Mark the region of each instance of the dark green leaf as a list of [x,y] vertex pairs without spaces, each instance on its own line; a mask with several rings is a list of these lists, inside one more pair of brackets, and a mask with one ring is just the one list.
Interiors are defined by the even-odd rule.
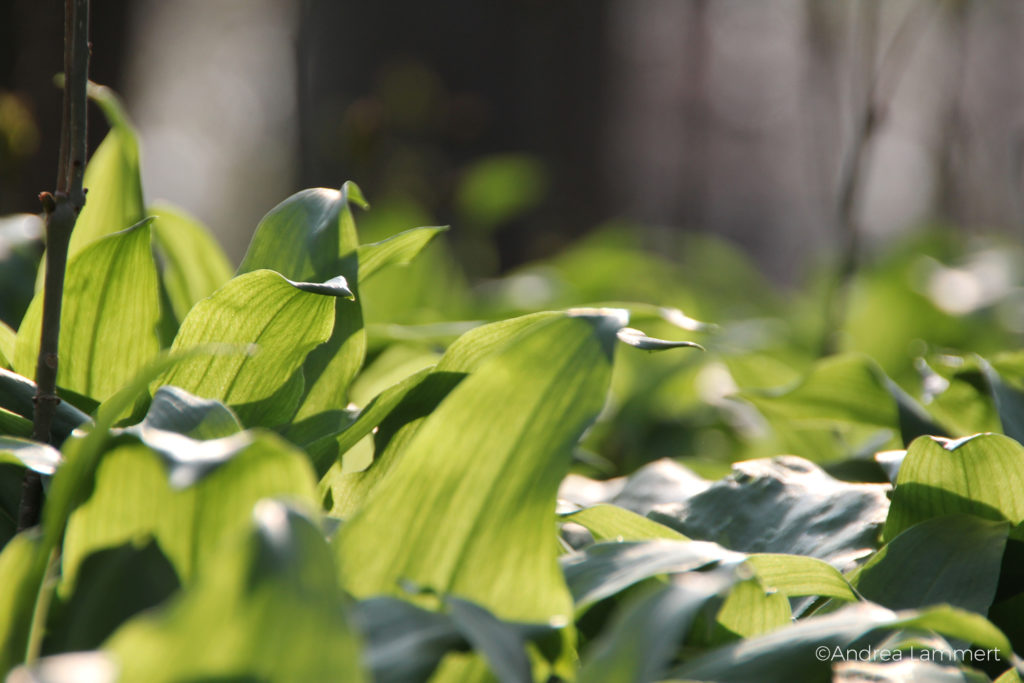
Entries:
[[601,637],[593,644],[580,672],[579,683],[617,683],[621,681],[654,682],[666,678],[667,669],[695,617],[707,602],[728,590],[736,581],[735,566],[729,566],[705,572],[689,572],[672,577],[668,585],[650,591],[622,607]]
[[962,639],[983,648],[996,648],[1011,656],[1010,644],[999,631],[981,616],[944,606],[921,611],[912,610],[898,613],[871,603],[857,603],[825,616],[808,618],[793,625],[756,638],[751,638],[720,648],[686,663],[670,673],[670,678],[732,682],[788,683],[795,680],[829,680],[831,661],[841,661],[842,654],[849,645],[864,635],[877,629],[915,628],[933,630],[947,636]]
[[[33,397],[36,393],[36,385],[30,379],[8,370],[0,369],[0,406],[24,418],[31,423],[34,407]],[[58,404],[51,430],[56,443],[60,443],[77,427],[89,421],[90,417],[67,402],[63,401]]]
[[654,520],[669,525],[692,538],[718,542],[735,550],[754,553],[763,552],[811,555],[847,569],[876,550],[878,535],[888,510],[887,484],[852,484],[834,479],[813,463],[794,456],[781,456],[771,459],[748,461],[734,464],[732,474],[681,504],[664,505],[651,515]]
[[944,603],[982,614],[986,614],[995,596],[1009,528],[1007,522],[993,522],[965,515],[952,515],[933,518],[912,526],[895,537],[851,577],[851,582],[860,594],[869,600],[893,609],[915,608]]
[[81,566],[75,591],[66,604],[57,611],[58,618],[50,620],[45,649],[51,652],[68,652],[95,649],[122,623],[139,612],[157,605],[172,595],[180,586],[175,570],[151,538],[145,545],[126,544],[98,551],[88,556]]
[[746,559],[744,555],[727,550],[713,543],[690,541],[659,540],[594,544],[582,551],[565,556],[560,561],[578,613],[591,605],[645,579],[661,574],[686,572],[714,565],[730,566],[740,564]]

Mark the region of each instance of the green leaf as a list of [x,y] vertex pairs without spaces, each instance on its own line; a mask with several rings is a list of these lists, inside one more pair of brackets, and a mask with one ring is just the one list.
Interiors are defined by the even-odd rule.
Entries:
[[[423,421],[462,379],[524,335],[564,315],[556,312],[544,312],[496,322],[472,329],[453,342],[433,370],[405,395],[380,424],[374,439],[376,457],[368,470],[345,474],[337,465],[325,476],[323,484],[329,489],[333,504],[331,512],[337,516],[348,517],[358,509],[369,493],[403,458],[405,447],[415,435]],[[343,431],[341,438],[356,443],[358,431],[346,438]],[[360,430],[370,426],[364,422]]]
[[272,426],[287,421],[295,411],[299,396],[285,385],[298,373],[308,353],[330,337],[333,321],[334,297],[347,296],[349,292],[342,277],[321,284],[293,282],[273,271],[260,270],[236,277],[210,297],[196,304],[182,323],[171,350],[178,351],[214,343],[237,345],[257,344],[254,355],[239,354],[197,357],[180,362],[159,378],[158,385],[174,385],[198,396],[219,400],[233,408],[244,424]]
[[255,528],[219,548],[219,561],[209,565],[191,588],[161,611],[143,614],[125,624],[103,646],[120,664],[122,679],[156,683],[189,680],[238,680],[365,681],[357,639],[348,622],[345,598],[337,585],[331,554],[318,527],[278,501],[261,501],[248,517]]
[[368,435],[390,414],[397,408],[409,393],[418,387],[434,368],[427,368],[416,373],[382,392],[362,409],[353,423],[338,434],[330,434],[314,441],[307,446],[307,450],[320,476],[324,474],[337,459],[357,444],[360,440]]
[[618,335],[619,340],[638,349],[651,351],[656,350],[663,350],[675,348],[690,347],[697,348],[703,350],[705,348],[695,342],[685,341],[671,341],[653,338],[647,335],[641,331],[633,328],[625,327],[619,330]]
[[831,597],[846,601],[856,601],[857,597],[849,583],[838,570],[822,560],[800,555],[763,553],[750,555],[747,560],[761,581],[766,587],[775,589],[787,597],[818,596]]
[[[355,183],[346,182],[339,191],[320,188],[304,190],[290,197],[269,212],[260,223],[238,270],[240,274],[267,267],[295,280],[322,280],[342,274],[357,297],[359,279],[357,249],[358,237],[350,203],[369,208]],[[360,303],[338,300],[335,305],[334,327],[328,342],[308,357],[303,368],[306,384],[296,418],[303,419],[331,409],[345,406],[347,388],[365,360],[366,340]]]
[[[982,673],[922,659],[910,659],[911,654],[923,655],[922,651],[907,653],[905,659],[901,654],[900,659],[886,662],[850,661],[836,663],[833,673],[833,683],[903,683],[907,681],[927,681],[931,683],[990,683],[991,679]],[[952,656],[948,659],[938,659],[939,662],[953,662]]]
[[0,321],[0,369],[11,369],[15,352],[16,338],[16,332],[12,328],[2,321]]
[[673,576],[668,585],[653,590],[627,603],[617,612],[611,624],[594,643],[587,653],[578,679],[580,683],[617,683],[621,681],[657,681],[666,678],[666,670],[695,618],[707,602],[728,590],[736,581],[735,566],[704,572],[690,572]]
[[899,470],[891,508],[884,528],[884,538],[890,539],[919,522],[935,517],[952,514],[964,513],[995,521],[1007,520],[1015,525],[1024,520],[1024,503],[1019,494],[1024,486],[1024,447],[1008,437],[994,434],[981,434],[954,441],[921,437],[912,443]]
[[76,221],[69,248],[69,256],[73,257],[93,242],[111,233],[121,231],[143,220],[145,215],[139,163],[137,135],[127,118],[119,101],[109,88],[90,84],[89,96],[101,107],[111,128],[106,137],[92,155],[86,168],[83,183],[88,192],[86,203]]
[[[160,317],[159,287],[156,268],[151,251],[148,220],[131,228],[102,238],[86,247],[68,262],[63,299],[59,346],[58,385],[98,400],[107,399],[159,353],[160,343],[156,330]],[[39,347],[44,293],[39,292],[31,303],[19,329],[14,361],[16,371],[27,376],[34,376]]]
[[741,394],[771,419],[785,419],[798,426],[811,427],[831,424],[837,422],[858,424],[900,430],[905,445],[921,434],[945,434],[944,430],[933,422],[929,415],[887,376],[874,362],[858,354],[847,354],[825,358],[814,365],[809,375],[794,387],[778,391],[746,391]]
[[829,680],[832,661],[840,661],[846,648],[864,635],[877,629],[914,628],[932,630],[947,636],[962,639],[977,646],[1000,649],[1007,658],[1013,656],[1009,641],[982,616],[945,606],[919,611],[895,612],[871,603],[857,603],[825,616],[809,618],[762,636],[747,639],[719,648],[686,663],[671,672],[668,677],[675,679],[733,682],[757,681],[765,683],[785,683],[795,680]]
[[755,578],[738,582],[729,594],[716,616],[716,626],[727,634],[724,642],[761,635],[772,631],[791,623],[792,615],[787,597],[783,593],[767,590],[759,579]]
[[860,594],[869,600],[893,609],[915,608],[944,603],[982,614],[986,614],[996,593],[1009,526],[1006,522],[993,522],[966,515],[952,515],[930,519],[913,526],[896,536],[851,577],[851,582]]
[[[518,337],[515,344],[499,353],[462,381],[422,424],[393,470],[379,482],[360,511],[340,531],[337,544],[345,585],[357,596],[398,592],[398,580],[472,600],[504,619],[540,622],[571,617],[570,599],[559,570],[552,518],[558,485],[568,468],[574,444],[600,411],[610,378],[611,349],[618,322],[608,317],[558,317]],[[434,529],[445,529],[443,540],[433,533]]]
[[358,282],[355,278],[339,269],[342,260],[358,246],[354,239],[354,224],[348,227],[344,214],[351,216],[348,206],[350,202],[366,208],[366,204],[357,186],[346,182],[341,191],[322,188],[306,189],[291,196],[272,209],[260,222],[237,272],[242,274],[261,269],[270,269],[296,280],[324,280],[342,273],[352,282]]
[[593,536],[595,541],[634,541],[658,539],[687,540],[685,536],[670,528],[615,505],[600,504],[559,516],[559,522],[573,522],[586,528]]
[[741,564],[745,559],[744,555],[727,550],[716,544],[696,541],[675,541],[659,539],[646,541],[600,543],[561,558],[562,568],[578,612],[584,611],[596,602],[616,594],[645,579],[662,574],[686,572],[711,566],[729,566]]
[[519,632],[499,620],[492,614],[483,608],[471,602],[452,597],[446,600],[454,624],[474,648],[485,656],[492,671],[500,681],[510,683],[532,680],[531,664],[525,650],[525,640]]
[[146,393],[149,385],[161,374],[178,363],[203,353],[215,353],[212,349],[204,346],[187,351],[163,354],[148,365],[127,384],[97,409],[95,423],[83,437],[73,437],[62,446],[64,454],[74,453],[57,472],[53,479],[43,511],[44,538],[47,552],[56,547],[64,533],[68,518],[74,510],[88,495],[92,488],[96,471],[105,447],[111,436],[111,429],[117,420],[127,413],[140,397]]
[[36,529],[20,533],[10,540],[0,553],[0,585],[4,586],[0,594],[0,647],[0,672],[5,674],[15,665],[24,660],[32,618],[40,585],[46,568],[47,557]]
[[1003,431],[1007,436],[1019,442],[1024,440],[1024,397],[1024,392],[1003,378],[1001,374],[989,363],[979,357],[978,361],[980,369],[988,384]]
[[149,213],[154,217],[152,227],[163,265],[161,276],[176,319],[181,322],[196,302],[210,295],[228,281],[232,275],[231,267],[219,244],[202,224],[178,209],[165,205],[157,205],[149,208]]
[[[34,407],[33,397],[36,393],[36,385],[30,379],[8,370],[0,369],[0,406],[24,418],[31,424]],[[67,402],[62,400],[58,405],[50,431],[56,443],[60,443],[77,427],[89,421],[90,417]]]
[[170,597],[179,587],[179,581],[174,569],[153,540],[149,539],[145,544],[128,543],[96,552],[88,556],[82,564],[75,591],[68,601],[54,610],[56,616],[49,620],[46,647],[50,652],[69,652],[95,649],[125,621],[141,611],[154,607]]
[[136,434],[145,442],[147,432],[157,430],[185,435],[193,439],[204,440],[229,436],[243,429],[233,412],[221,402],[197,397],[180,388],[172,386],[162,386],[156,391],[144,420],[138,426],[125,430]]
[[853,484],[837,480],[809,461],[793,456],[780,456],[775,458],[734,463],[732,474],[682,503],[661,505],[651,516],[654,520],[670,526],[692,538],[717,542],[733,549],[749,553],[770,552],[813,556],[830,562],[845,570],[876,550],[878,534],[888,511],[888,484]]
[[465,640],[452,621],[450,615],[423,609],[397,598],[381,596],[361,601],[354,606],[353,619],[366,641],[365,657],[367,666],[372,672],[374,681],[378,683],[399,683],[427,680],[446,653],[465,647]]
[[392,265],[406,266],[440,233],[449,229],[447,225],[437,227],[423,227],[410,229],[383,240],[368,244],[360,245],[358,249],[359,277],[360,284],[366,282],[378,271]]
[[61,453],[50,445],[28,439],[0,436],[0,454],[8,454],[14,457],[25,466],[45,475],[52,475],[60,464],[62,460]]
[[263,497],[288,496],[311,503],[315,500],[312,473],[302,453],[271,433],[242,432],[225,438],[199,442],[178,434],[149,429],[143,444],[127,443],[108,450],[99,466],[92,495],[76,510],[69,520],[64,546],[64,575],[66,583],[73,586],[79,566],[92,551],[121,544],[148,533],[153,535],[185,584],[219,561],[223,544],[248,525],[253,505]]

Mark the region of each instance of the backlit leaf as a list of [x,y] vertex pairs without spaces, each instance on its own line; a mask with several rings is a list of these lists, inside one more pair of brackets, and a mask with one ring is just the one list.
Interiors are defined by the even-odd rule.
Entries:
[[161,276],[176,319],[181,322],[195,303],[213,293],[232,277],[232,269],[220,246],[206,228],[193,218],[181,211],[166,205],[157,205],[150,208],[149,212],[153,217],[152,227],[163,265]]
[[286,421],[295,411],[299,395],[288,391],[287,383],[300,369],[308,353],[329,338],[333,323],[334,298],[349,294],[344,279],[319,283],[295,283],[273,271],[261,270],[236,277],[210,297],[195,305],[182,323],[171,350],[179,351],[199,346],[218,343],[238,347],[257,345],[252,354],[213,355],[190,358],[174,366],[157,381],[159,385],[174,385],[198,396],[219,400],[233,408],[244,423],[271,426]]
[[348,621],[346,600],[337,585],[331,554],[318,527],[279,501],[261,501],[247,517],[240,539],[229,539],[219,549],[218,561],[208,566],[190,589],[163,609],[141,615],[125,624],[103,645],[120,666],[123,679],[156,683],[189,680],[238,680],[365,681],[358,640]]
[[[345,585],[357,596],[397,592],[399,580],[476,602],[501,618],[537,622],[570,618],[571,602],[559,569],[552,517],[558,485],[568,468],[573,445],[602,407],[610,375],[611,347],[618,321],[604,317],[558,317],[525,334],[462,381],[421,425],[392,471],[378,483],[361,510],[343,526],[336,541]],[[443,538],[432,533],[433,529],[445,529]]]
[[1015,525],[1024,520],[1024,500],[1018,495],[1024,485],[1024,447],[1008,437],[994,434],[981,434],[953,441],[922,437],[914,441],[908,449],[899,471],[891,509],[885,524],[884,537],[890,539],[917,523],[935,517],[952,514],[964,513],[995,521],[1007,520]]
[[220,439],[199,442],[169,432],[178,439],[163,440],[163,446],[157,453],[142,444],[125,443],[107,452],[99,466],[92,495],[70,516],[64,546],[64,579],[72,586],[80,563],[94,550],[115,546],[148,533],[153,535],[185,584],[191,583],[195,576],[218,562],[223,545],[248,525],[253,505],[261,498],[286,495],[311,504],[314,499],[313,476],[304,455],[274,435],[244,432]]
[[407,265],[427,246],[436,235],[447,230],[447,226],[439,227],[423,227],[410,229],[378,242],[360,245],[358,249],[359,277],[361,283],[365,282],[378,271],[391,265]]
[[[161,345],[156,330],[160,317],[159,286],[150,243],[150,227],[147,221],[126,230],[105,236],[87,246],[68,262],[63,299],[59,346],[58,385],[98,400],[107,399],[158,354]],[[26,376],[34,376],[39,348],[43,295],[40,291],[31,303],[19,329],[14,361],[16,370]]]

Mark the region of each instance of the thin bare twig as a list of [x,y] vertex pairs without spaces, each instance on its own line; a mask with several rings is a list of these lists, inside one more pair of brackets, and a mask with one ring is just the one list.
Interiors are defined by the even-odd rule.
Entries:
[[[57,190],[53,193],[44,192],[40,196],[46,218],[46,250],[41,339],[36,372],[37,393],[34,399],[33,439],[47,443],[51,441],[51,423],[60,400],[56,393],[60,325],[63,289],[69,242],[77,217],[86,202],[83,181],[86,158],[86,119],[89,52],[89,0],[65,0],[64,90],[60,156],[58,164]],[[40,477],[35,471],[27,469],[19,511],[19,530],[38,524],[41,512],[42,492]]]
[[861,0],[865,11],[864,24],[867,38],[863,63],[869,84],[864,99],[864,104],[840,174],[837,208],[837,221],[841,234],[842,253],[840,265],[826,302],[826,321],[822,341],[821,356],[830,355],[836,351],[838,337],[847,314],[850,284],[860,265],[862,227],[857,216],[872,142],[897,90],[908,63],[934,9],[932,0],[920,0],[904,17],[885,51],[879,66],[875,69],[874,62],[877,14],[881,6],[879,0]]

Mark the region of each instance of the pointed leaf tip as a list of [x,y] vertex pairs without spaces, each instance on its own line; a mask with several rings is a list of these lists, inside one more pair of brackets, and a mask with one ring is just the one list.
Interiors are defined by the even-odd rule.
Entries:
[[348,285],[347,279],[343,275],[339,275],[321,283],[309,282],[299,282],[284,278],[288,283],[300,290],[313,293],[344,298],[354,300],[355,296]]
[[674,348],[689,347],[697,348],[703,351],[704,347],[697,343],[689,341],[676,341],[664,340],[650,337],[641,331],[634,328],[624,327],[618,330],[617,336],[619,340],[631,346],[644,350],[662,350]]

